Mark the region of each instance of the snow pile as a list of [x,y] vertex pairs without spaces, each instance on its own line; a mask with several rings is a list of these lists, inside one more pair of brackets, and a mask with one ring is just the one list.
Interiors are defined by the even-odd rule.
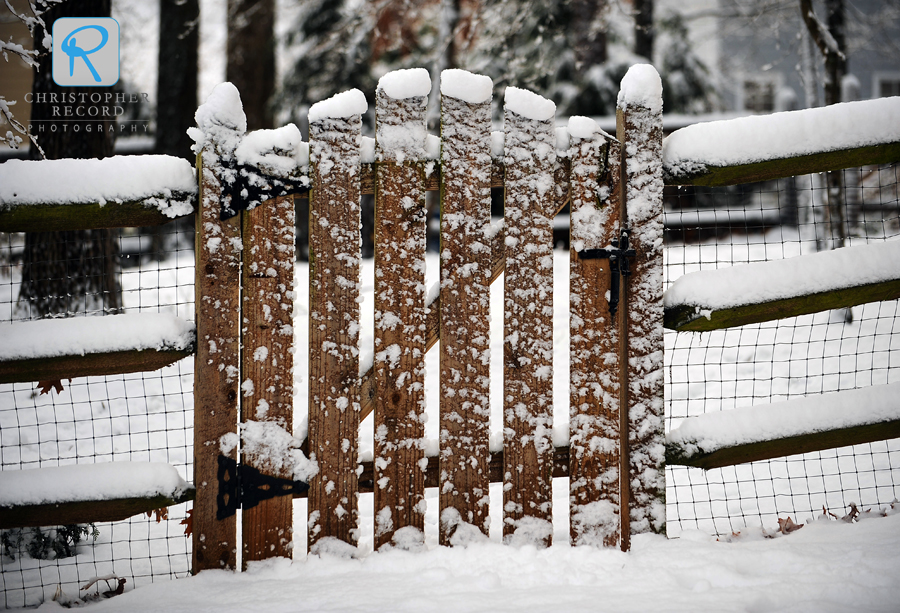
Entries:
[[0,165],[0,210],[7,210],[16,206],[78,204],[98,203],[103,206],[109,203],[141,202],[146,206],[154,206],[170,218],[186,215],[193,211],[193,202],[197,193],[197,183],[193,166],[184,159],[163,155],[145,155],[141,156],[118,156],[102,159],[71,159],[34,161],[10,160]]
[[367,112],[368,104],[363,93],[357,89],[353,89],[333,95],[326,100],[315,103],[309,108],[308,119],[310,123],[328,119],[349,118],[355,115],[361,115]]
[[635,64],[629,68],[621,83],[617,99],[617,106],[625,112],[632,107],[648,109],[651,113],[658,113],[662,111],[662,84],[659,74],[651,64]]
[[550,120],[555,116],[556,106],[554,102],[528,90],[510,86],[506,88],[504,96],[504,102],[505,108],[516,114],[531,120],[540,121],[545,121]]
[[196,142],[192,149],[195,153],[200,153],[206,144],[214,144],[221,152],[233,152],[240,143],[241,138],[247,129],[247,122],[238,90],[231,82],[223,82],[215,87],[205,102],[197,110],[195,114],[196,128],[188,128],[188,134]]
[[283,179],[289,179],[307,168],[309,163],[309,154],[308,143],[303,143],[299,129],[292,123],[274,130],[257,130],[246,135],[235,150],[235,156],[238,164],[253,166],[266,175]]
[[18,322],[4,328],[4,340],[0,347],[0,361],[5,361],[81,355],[136,350],[187,350],[193,345],[195,334],[194,324],[169,314],[157,313],[140,313],[97,317],[84,317]]
[[825,107],[694,124],[676,131],[665,139],[663,157],[666,173],[675,176],[700,171],[706,166],[720,167],[749,164],[764,161],[896,142],[900,141],[900,96],[837,104]]
[[[318,473],[318,466],[316,462],[307,458],[300,449],[302,441],[294,437],[277,423],[272,421],[257,421],[249,420],[240,424],[241,450],[247,464],[268,475],[309,483],[310,479]],[[237,447],[237,433],[227,433],[220,438],[220,451],[227,456]]]
[[478,104],[490,101],[492,94],[493,84],[490,77],[476,74],[460,69],[446,69],[441,72],[440,85],[441,95],[458,99],[471,104]]
[[699,310],[719,310],[745,305],[756,304],[900,279],[900,269],[897,264],[900,259],[900,240],[890,240],[883,243],[849,247],[773,261],[753,263],[691,273],[678,278],[665,293],[665,306],[694,305]]
[[111,462],[33,469],[0,471],[0,507],[47,504],[57,504],[80,501],[95,501],[134,498],[149,498],[162,495],[171,498],[177,498],[190,487],[181,477],[175,468],[167,464],[152,462]]
[[431,81],[427,70],[419,68],[393,71],[380,78],[377,91],[376,126],[376,161],[388,161],[400,164],[407,160],[422,161],[428,159],[428,142],[425,121],[425,108],[427,104],[427,96],[431,89]]
[[667,435],[668,444],[679,447],[687,455],[711,452],[728,447],[879,423],[900,419],[900,404],[896,401],[900,393],[900,384],[896,383],[806,397],[767,405],[742,407],[688,418]]

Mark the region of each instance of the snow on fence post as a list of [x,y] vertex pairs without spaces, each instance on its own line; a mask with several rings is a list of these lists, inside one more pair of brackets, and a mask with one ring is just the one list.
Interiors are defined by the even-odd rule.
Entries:
[[620,457],[619,376],[620,344],[619,323],[623,309],[612,314],[610,306],[613,274],[610,258],[590,257],[580,251],[605,249],[620,237],[620,143],[601,131],[594,120],[584,117],[571,117],[568,126],[570,136],[569,159],[571,164],[570,185],[571,200],[570,247],[570,441],[569,458],[570,498],[570,537],[573,545],[617,546],[620,538]]
[[628,315],[622,335],[629,359],[622,363],[622,406],[628,411],[621,414],[627,421],[628,440],[622,442],[623,465],[627,460],[629,479],[623,482],[622,498],[631,512],[622,514],[622,549],[630,548],[630,534],[665,531],[665,453],[663,375],[663,245],[662,200],[663,188],[662,165],[662,88],[659,75],[651,65],[643,64],[631,67],[623,79],[618,97],[617,120],[617,135],[622,147],[622,204],[626,228],[630,229],[630,244],[636,251],[629,277],[623,277],[623,302],[620,308]]
[[[427,70],[419,68],[388,73],[380,79],[376,94],[376,160],[378,164],[375,192],[376,204],[375,235],[375,431],[374,546],[376,550],[393,542],[400,547],[415,547],[424,542],[424,477],[427,467],[424,449],[425,396],[424,391],[424,360],[426,349],[425,283],[426,211],[425,205],[426,155],[426,135],[425,114],[431,83]],[[402,536],[394,537],[402,529]]]
[[[253,442],[244,441],[242,462],[266,475],[293,480],[293,465],[284,457],[288,451],[277,444],[291,438],[293,418],[293,285],[295,250],[295,217],[293,197],[281,196],[242,213],[244,253],[242,277],[242,318],[241,353],[242,401],[241,405],[242,437],[259,434]],[[293,534],[291,489],[286,494],[261,501],[255,506],[244,508],[242,517],[243,549],[242,564],[245,570],[248,562],[279,556],[290,558]]]
[[442,148],[441,218],[440,381],[440,543],[448,546],[456,533],[458,539],[472,538],[471,528],[457,532],[463,522],[487,535],[489,526],[490,429],[489,384],[489,311],[491,267],[491,247],[487,234],[490,224],[491,188],[491,103],[492,83],[491,78],[454,69],[441,72],[441,126]]
[[506,255],[504,301],[504,535],[505,541],[550,545],[552,537],[552,476],[554,452],[552,441],[552,374],[553,214],[555,189],[554,170],[556,158],[555,103],[526,90],[508,86],[505,93],[504,117],[505,131],[505,243]]
[[233,161],[235,149],[247,128],[238,90],[229,82],[217,86],[195,115],[198,127],[190,130],[198,154],[199,186],[198,211],[196,218],[196,270],[195,275],[197,346],[195,357],[194,410],[194,477],[196,493],[192,516],[193,546],[192,571],[236,567],[236,515],[217,519],[220,456],[235,460],[237,447],[228,443],[237,439],[239,388],[239,370],[241,238],[240,216],[235,216],[228,197],[223,193],[225,183],[235,178],[223,164]]
[[338,539],[354,546],[358,540],[358,432],[360,401],[359,394],[360,248],[360,174],[361,116],[368,108],[363,92],[353,89],[313,105],[309,112],[312,187],[310,192],[309,407],[309,447],[311,458],[318,462],[318,473],[310,480],[308,532],[308,548],[314,552],[323,539]]

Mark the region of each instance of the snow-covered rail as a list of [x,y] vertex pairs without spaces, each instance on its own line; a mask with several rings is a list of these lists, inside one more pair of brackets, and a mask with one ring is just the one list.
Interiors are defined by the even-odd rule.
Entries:
[[900,437],[900,384],[889,384],[812,396],[776,403],[738,408],[685,419],[667,435],[667,463],[707,469]]
[[696,124],[675,131],[665,139],[663,159],[666,184],[722,186],[783,178],[798,175],[900,161],[900,96],[865,101],[851,102],[824,107]]
[[197,184],[193,166],[185,160],[165,155],[119,156],[102,159],[73,159],[30,161],[10,160],[0,165],[0,232],[27,232],[149,226],[164,224],[177,217],[191,214],[196,200]]
[[85,317],[18,322],[3,327],[3,342],[0,346],[0,383],[50,381],[83,376],[113,374],[156,370],[192,354],[194,346],[194,327],[192,323],[170,315],[154,313],[138,313],[100,317]]
[[883,243],[849,247],[832,251],[809,254],[781,260],[754,263],[691,273],[677,279],[665,294],[665,326],[676,331],[706,331],[779,319],[868,303],[900,298],[900,240],[891,240]]
[[118,521],[140,513],[148,512],[194,499],[194,487],[183,480],[175,468],[167,464],[146,462],[109,462],[20,470],[5,470],[0,473],[0,529],[46,526],[106,521]]

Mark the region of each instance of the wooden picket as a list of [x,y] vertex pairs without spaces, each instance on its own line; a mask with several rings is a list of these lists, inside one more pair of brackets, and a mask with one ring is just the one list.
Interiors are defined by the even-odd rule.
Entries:
[[573,544],[616,546],[620,538],[620,389],[619,378],[621,309],[611,314],[609,304],[613,273],[608,258],[582,258],[580,252],[605,248],[618,240],[620,227],[620,149],[618,141],[599,131],[592,119],[572,118],[569,126],[577,125],[578,130],[570,129],[571,193],[570,252],[570,426],[569,474],[570,482],[570,535]]
[[441,347],[440,406],[440,543],[447,546],[462,522],[473,525],[487,535],[489,526],[490,448],[489,366],[491,251],[488,235],[490,223],[491,187],[491,97],[479,102],[467,102],[444,93],[441,99],[442,173],[441,206],[441,294],[439,314]]
[[309,377],[309,447],[311,456],[318,464],[318,472],[311,481],[309,494],[308,545],[311,551],[323,538],[334,538],[355,545],[358,538],[358,481],[356,477],[359,421],[359,271],[361,255],[359,188],[361,116],[355,113],[348,117],[321,117],[310,122],[310,134],[312,190],[310,194]]
[[[622,429],[629,436],[621,438],[622,472],[630,477],[622,482],[622,548],[629,549],[630,535],[649,531],[664,533],[666,517],[665,502],[665,450],[663,372],[663,295],[662,150],[663,131],[661,94],[647,103],[646,83],[632,84],[623,78],[623,92],[617,112],[617,138],[621,144],[622,216],[629,231],[628,242],[637,252],[631,265],[632,275],[624,277],[621,308],[627,317],[621,333],[628,360],[620,363],[621,406],[627,411],[621,413]],[[648,67],[640,77],[659,83],[659,76],[652,67]],[[638,95],[629,96],[632,86]]]
[[553,458],[552,431],[553,245],[554,182],[553,175],[556,154],[555,108],[531,118],[511,108],[510,95],[519,94],[525,97],[524,106],[539,106],[543,112],[551,102],[529,92],[507,87],[504,113],[506,174],[504,207],[506,256],[504,295],[504,538],[549,545],[552,539],[552,472]]
[[[243,212],[242,326],[241,340],[242,396],[241,411],[243,428],[251,421],[264,423],[283,429],[285,437],[293,431],[293,284],[295,253],[295,218],[293,198],[284,196],[264,202],[252,210]],[[242,564],[245,569],[248,562],[275,556],[290,557],[292,546],[292,496],[288,490],[286,495],[273,497],[243,511],[243,546]],[[242,462],[266,475],[292,480],[293,476],[289,466],[282,464],[274,465],[270,458],[261,458],[244,450]]]
[[426,245],[425,170],[425,117],[427,94],[393,98],[383,85],[383,79],[376,92],[376,157],[379,162],[376,181],[375,290],[375,515],[375,549],[389,544],[398,530],[414,527],[419,534],[405,536],[400,544],[409,546],[424,540],[424,475],[427,465],[424,454],[425,397],[424,393],[425,317],[425,249]]
[[195,291],[197,342],[194,394],[194,434],[196,497],[192,519],[193,537],[193,570],[236,568],[236,515],[218,519],[220,454],[234,461],[238,458],[235,446],[224,454],[220,448],[222,436],[237,436],[240,359],[239,351],[240,317],[241,226],[239,216],[221,221],[224,179],[214,171],[215,165],[204,166],[204,156],[215,161],[220,153],[211,144],[198,158],[200,192],[196,220],[196,270]]

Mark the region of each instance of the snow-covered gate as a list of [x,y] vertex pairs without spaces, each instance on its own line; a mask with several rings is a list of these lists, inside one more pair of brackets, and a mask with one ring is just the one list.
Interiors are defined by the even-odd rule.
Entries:
[[[268,483],[288,495],[309,481],[309,550],[351,546],[357,542],[359,487],[372,487],[375,498],[375,546],[416,547],[424,538],[425,486],[440,488],[440,543],[466,542],[488,533],[489,483],[503,481],[504,536],[510,541],[549,544],[552,535],[551,492],[553,476],[571,476],[571,532],[574,543],[628,547],[630,532],[664,531],[664,439],[662,412],[662,318],[661,165],[661,105],[658,75],[644,66],[623,82],[619,141],[601,131],[591,119],[575,118],[558,134],[553,102],[525,90],[506,88],[503,133],[491,133],[491,80],[461,71],[444,71],[441,82],[441,140],[426,135],[425,110],[432,83],[426,70],[398,71],[381,78],[376,96],[375,141],[361,136],[361,118],[368,106],[362,93],[353,89],[310,108],[309,166],[300,182],[309,184],[310,226],[309,439],[303,446],[312,464],[294,456],[299,442],[290,438],[290,407],[279,408],[279,398],[289,399],[290,377],[269,367],[290,365],[288,280],[279,277],[293,259],[292,208],[270,201],[229,221],[219,219],[222,210],[244,208],[228,190],[231,157],[248,159],[247,150],[291,157],[300,141],[276,143],[286,129],[262,135],[251,148],[232,117],[234,91],[222,88],[198,113],[203,144],[197,250],[198,271],[197,436],[194,569],[235,566],[235,496],[243,500],[243,560],[288,553],[291,531],[290,496],[259,495],[256,472],[281,479]],[[572,196],[572,434],[570,447],[554,448],[552,440],[552,222]],[[492,453],[489,444],[489,286],[505,270],[504,447]],[[360,364],[360,193],[376,195],[375,344],[373,364]],[[424,356],[440,340],[441,351],[440,451],[437,457],[425,456]],[[425,192],[437,189],[441,195],[441,282],[433,291],[425,291]],[[373,463],[357,462],[359,422],[374,411],[375,455]],[[276,210],[284,214],[273,226],[281,247],[264,249],[267,241],[248,234],[259,214],[270,220]],[[490,224],[491,187],[505,187],[505,220]],[[239,410],[243,459],[236,458]],[[556,149],[560,138],[570,143],[560,155]],[[263,279],[272,287],[247,288]],[[259,327],[261,340],[246,336]]]

